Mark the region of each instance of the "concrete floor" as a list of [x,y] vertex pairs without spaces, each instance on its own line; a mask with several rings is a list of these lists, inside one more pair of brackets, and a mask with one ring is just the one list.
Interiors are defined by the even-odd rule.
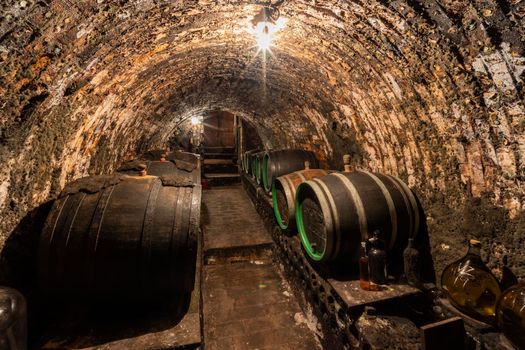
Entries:
[[[203,267],[202,293],[203,297],[204,343],[205,349],[317,349],[321,348],[311,328],[315,329],[315,322],[303,314],[288,285],[273,262],[269,248],[271,239],[254,207],[241,186],[213,188],[204,192],[203,200],[206,213],[203,225],[204,243],[204,252],[209,261]],[[213,259],[214,255],[220,256],[222,259]]]

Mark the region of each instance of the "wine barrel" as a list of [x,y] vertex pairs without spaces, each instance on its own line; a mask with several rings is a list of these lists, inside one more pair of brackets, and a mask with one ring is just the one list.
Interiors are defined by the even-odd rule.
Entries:
[[305,169],[282,176],[276,178],[272,185],[272,199],[274,212],[277,223],[282,230],[293,229],[296,227],[295,222],[295,200],[297,187],[302,183],[311,179],[329,174],[332,171],[320,169]]
[[88,177],[78,180],[68,185],[54,203],[47,219],[39,242],[38,265],[38,280],[43,291],[51,294],[66,295],[84,295],[97,298],[116,300],[146,300],[167,297],[182,293],[189,293],[193,288],[196,263],[197,241],[200,217],[201,185],[177,186],[165,185],[160,178],[153,176],[131,176],[117,174]]
[[266,152],[262,151],[261,152],[257,152],[252,154],[251,173],[253,178],[256,180],[257,184],[260,184],[261,178],[261,162],[263,157]]
[[280,150],[267,152],[263,157],[261,172],[262,183],[265,190],[270,192],[273,181],[279,176],[291,173],[295,171],[303,169],[305,161],[310,162],[310,168],[319,168],[318,161],[313,153],[309,151],[294,149],[289,149],[287,150]]
[[253,178],[255,178],[255,162],[256,160],[255,155],[257,152],[253,153],[252,153],[248,156],[249,166],[249,175]]
[[254,153],[259,152],[259,150],[251,150],[244,153],[243,160],[242,165],[243,163],[243,170],[246,174],[250,174],[251,162],[251,155]]
[[396,177],[363,171],[348,173],[334,173],[305,182],[298,187],[296,197],[296,223],[303,247],[313,260],[324,262],[358,262],[360,242],[371,236],[372,231],[379,230],[379,237],[385,244],[389,254],[398,256],[406,246],[409,237],[414,237],[418,231],[420,219],[419,210],[415,196],[405,183]]
[[261,184],[262,177],[262,164],[264,157],[265,152],[260,152],[256,154],[256,177],[255,177],[257,184]]

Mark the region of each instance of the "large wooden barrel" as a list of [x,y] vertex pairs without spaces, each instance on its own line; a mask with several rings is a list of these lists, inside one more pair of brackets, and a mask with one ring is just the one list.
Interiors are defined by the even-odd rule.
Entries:
[[282,230],[293,229],[296,227],[295,222],[295,200],[297,187],[302,183],[315,178],[329,174],[332,171],[320,169],[305,169],[282,176],[276,178],[272,186],[272,199],[274,212],[277,223]]
[[337,261],[358,262],[360,242],[370,236],[375,230],[379,230],[381,239],[386,245],[387,252],[393,256],[398,256],[406,246],[409,237],[414,237],[418,231],[420,219],[418,206],[415,196],[405,183],[396,177],[363,171],[348,173],[334,173],[305,182],[298,187],[296,197],[296,222],[301,241],[308,255],[314,260],[324,262]]
[[263,157],[261,168],[261,177],[263,186],[266,191],[270,191],[273,181],[279,176],[291,173],[295,171],[303,169],[305,161],[310,162],[310,168],[318,168],[319,166],[318,162],[313,152],[296,149],[289,149],[287,150],[280,150],[267,152]]
[[55,202],[48,217],[39,242],[38,267],[39,283],[44,292],[61,295],[85,295],[90,297],[117,300],[139,300],[158,299],[193,290],[200,216],[201,185],[177,186],[165,185],[160,178],[152,176],[130,176],[117,174],[83,178],[68,185]]

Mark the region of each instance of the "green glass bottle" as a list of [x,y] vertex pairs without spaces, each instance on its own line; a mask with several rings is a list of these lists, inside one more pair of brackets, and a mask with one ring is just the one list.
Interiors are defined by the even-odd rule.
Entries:
[[467,254],[462,258],[447,266],[443,272],[441,280],[442,287],[451,303],[460,310],[466,314],[479,320],[490,323],[494,323],[496,314],[496,304],[501,294],[501,291],[497,280],[483,262],[480,255],[481,243],[476,240],[470,240]]

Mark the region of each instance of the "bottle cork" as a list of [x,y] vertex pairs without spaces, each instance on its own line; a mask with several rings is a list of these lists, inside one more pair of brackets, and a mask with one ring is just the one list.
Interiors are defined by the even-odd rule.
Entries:
[[344,172],[351,172],[353,170],[351,164],[350,166],[350,162],[351,158],[349,154],[347,154],[343,155]]
[[475,246],[481,246],[481,242],[480,241],[475,239],[472,239],[469,241],[470,245]]
[[141,176],[146,176],[147,174],[147,166],[144,164],[142,163],[137,166],[137,170],[139,171],[138,175]]

